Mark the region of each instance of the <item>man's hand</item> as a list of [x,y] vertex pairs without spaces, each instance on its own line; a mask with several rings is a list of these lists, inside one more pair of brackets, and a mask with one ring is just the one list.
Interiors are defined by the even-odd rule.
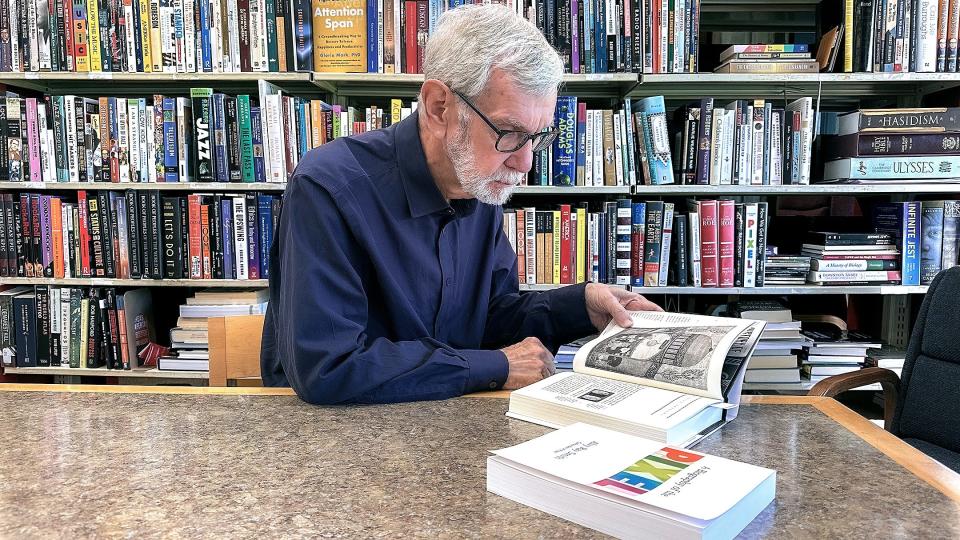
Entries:
[[512,390],[524,387],[541,380],[555,373],[554,357],[536,337],[528,337],[521,342],[501,349],[507,357],[509,368],[508,377],[502,389]]
[[588,283],[585,290],[585,298],[586,308],[592,323],[600,332],[614,319],[619,325],[626,328],[632,326],[632,320],[626,311],[664,311],[660,307],[639,294],[615,287],[596,283]]

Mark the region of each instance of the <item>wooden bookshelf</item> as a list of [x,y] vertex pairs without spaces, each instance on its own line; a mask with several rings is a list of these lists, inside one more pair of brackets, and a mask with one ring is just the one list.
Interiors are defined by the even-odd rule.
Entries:
[[179,379],[195,379],[204,380],[208,379],[208,371],[184,371],[160,370],[156,368],[145,368],[126,370],[99,368],[74,368],[62,367],[6,367],[4,370],[6,374],[15,375],[43,375],[66,376],[88,376],[130,378]]

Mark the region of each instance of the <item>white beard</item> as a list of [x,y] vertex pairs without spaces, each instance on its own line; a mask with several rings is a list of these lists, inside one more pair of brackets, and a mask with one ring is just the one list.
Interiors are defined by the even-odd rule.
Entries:
[[517,186],[523,181],[525,175],[521,172],[502,168],[493,174],[485,175],[479,173],[475,158],[469,147],[465,126],[461,124],[460,128],[454,140],[446,145],[448,156],[451,161],[457,178],[461,185],[462,189],[482,203],[493,205],[502,205],[507,202]]

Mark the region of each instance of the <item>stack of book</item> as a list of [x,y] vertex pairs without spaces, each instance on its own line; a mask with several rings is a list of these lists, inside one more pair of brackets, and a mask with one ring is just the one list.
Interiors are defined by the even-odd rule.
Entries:
[[898,260],[900,265],[903,285],[928,285],[940,271],[957,265],[960,254],[960,201],[953,200],[934,201],[885,203],[874,206],[873,218],[874,230],[891,236],[900,252],[900,258],[888,257]]
[[811,267],[811,259],[809,256],[791,255],[779,255],[767,254],[766,258],[764,282],[766,286],[785,286],[804,285],[807,281],[807,276]]
[[819,285],[868,285],[899,284],[901,280],[899,261],[900,253],[891,235],[884,233],[854,233],[810,232],[802,248],[802,255],[811,257],[810,268],[807,278],[809,283]]
[[208,318],[264,314],[266,309],[270,291],[266,289],[255,290],[211,289],[199,291],[186,300],[186,304],[180,306],[180,315],[176,327],[170,330],[171,344],[170,354],[160,357],[158,365],[159,370],[174,370],[207,371],[209,366]]
[[[905,361],[906,353],[905,349],[884,345],[881,348],[868,350],[864,367],[877,367],[892,370],[898,377],[902,378],[902,372]],[[860,390],[870,390],[881,391],[882,387],[879,382],[857,388]],[[882,407],[882,396],[879,403]]]
[[819,72],[819,63],[812,57],[808,44],[755,44],[751,45],[732,45],[720,54],[720,63],[714,71],[718,73],[815,73]]
[[848,332],[845,336],[839,337],[832,333],[815,330],[803,330],[804,335],[812,340],[801,356],[801,369],[805,377],[812,385],[830,376],[853,372],[862,368],[867,358],[868,350],[872,348],[880,348],[881,344],[874,341],[868,336],[854,332]]
[[809,96],[787,103],[785,108],[775,107],[773,101],[760,99],[754,100],[741,99],[722,105],[709,96],[699,101],[677,109],[674,114],[674,151],[677,156],[675,163],[680,183],[702,185],[766,185],[809,184],[814,122],[813,100]]
[[826,153],[823,180],[839,182],[960,182],[960,107],[945,108],[862,109],[839,117],[839,136],[833,141],[824,141],[823,147]]
[[802,323],[794,320],[792,311],[783,300],[775,299],[752,299],[733,303],[727,308],[730,315],[746,319],[761,320],[766,322],[755,351],[747,367],[744,382],[750,384],[758,383],[766,385],[773,384],[778,389],[791,390],[795,385],[799,390],[800,374],[798,366],[798,357],[796,351],[806,344],[806,340],[800,333]]

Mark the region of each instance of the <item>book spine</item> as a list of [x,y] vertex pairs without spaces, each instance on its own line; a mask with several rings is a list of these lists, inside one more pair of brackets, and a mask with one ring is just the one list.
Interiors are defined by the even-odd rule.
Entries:
[[209,204],[199,204],[200,251],[201,269],[201,279],[212,279],[212,254],[211,244]]
[[50,325],[51,323],[49,309],[49,287],[46,285],[35,285],[36,317],[37,317],[36,334],[36,352],[37,366],[43,367],[50,366]]
[[744,242],[746,210],[744,204],[737,204],[735,208],[734,225],[734,287],[743,287],[744,279],[745,246]]
[[250,278],[248,270],[247,231],[246,216],[247,214],[245,197],[241,196],[233,197],[233,207],[232,211],[233,219],[234,241],[234,256],[236,268],[236,279],[246,280]]
[[234,258],[233,205],[232,199],[224,197],[221,201],[221,209],[220,216],[221,220],[220,235],[222,239],[223,259],[223,273],[225,279],[236,279],[236,270]]
[[644,263],[647,204],[643,202],[633,202],[632,207],[631,234],[631,285],[638,287],[643,286],[644,278]]
[[756,287],[763,287],[765,282],[766,260],[767,235],[768,215],[769,208],[767,202],[760,202],[756,204],[758,208],[757,217],[757,247],[755,281]]
[[577,98],[573,96],[560,96],[557,101],[555,112],[555,121],[559,134],[553,144],[553,158],[554,162],[552,184],[556,186],[566,186],[575,185],[576,173],[576,128]]
[[699,143],[698,145],[697,160],[696,183],[700,185],[709,185],[711,156],[712,127],[713,121],[713,98],[703,98],[700,104],[700,121],[698,137]]
[[259,258],[258,262],[260,279],[269,279],[269,254],[273,236],[273,198],[268,195],[257,195],[258,207]]
[[241,95],[237,97],[237,104],[239,125],[241,173],[241,180],[244,182],[255,182],[253,134],[251,119],[251,115],[250,97],[247,95]]
[[719,206],[717,201],[700,201],[699,205],[700,227],[701,263],[702,287],[719,287],[719,245],[718,216]]
[[201,220],[201,204],[200,200],[201,196],[196,194],[192,194],[187,197],[188,202],[189,236],[188,253],[190,273],[188,277],[191,279],[201,279],[203,276],[202,253]]
[[947,155],[945,156],[920,156],[849,158],[826,163],[824,174],[824,179],[828,180],[841,179],[864,179],[887,180],[910,179],[948,179],[957,177],[960,166],[960,155]]
[[756,203],[749,203],[745,205],[744,254],[744,286],[749,288],[756,287],[757,236],[757,230],[758,208]]
[[659,280],[659,268],[664,219],[664,203],[659,201],[651,201],[646,203],[646,235],[644,243],[645,249],[643,274],[644,278],[643,285],[649,287],[658,286]]
[[674,210],[674,203],[664,203],[663,223],[662,227],[663,229],[660,250],[660,261],[659,265],[657,285],[662,287],[667,285],[668,279],[668,272],[670,264],[670,255],[673,238]]
[[214,92],[209,88],[191,88],[192,108],[194,123],[196,150],[197,154],[195,176],[197,181],[204,182],[214,181],[214,163],[211,135],[211,98]]
[[162,223],[163,273],[164,277],[168,279],[181,279],[180,266],[182,255],[182,247],[180,243],[180,231],[179,202],[176,197],[162,197]]
[[617,199],[616,228],[616,285],[630,285],[631,281],[632,243],[633,229],[632,230],[633,212],[633,206],[630,199]]
[[225,119],[225,133],[226,155],[228,163],[228,180],[231,182],[238,182],[242,180],[241,146],[237,105],[237,99],[232,97],[227,97],[224,99]]
[[259,237],[258,208],[256,195],[252,193],[247,193],[245,203],[247,235],[247,255],[248,259],[247,264],[249,279],[260,279],[260,254],[258,245]]
[[733,287],[735,279],[735,250],[734,246],[735,234],[735,203],[731,200],[721,200],[718,204],[719,227],[718,232],[719,264],[719,287]]

